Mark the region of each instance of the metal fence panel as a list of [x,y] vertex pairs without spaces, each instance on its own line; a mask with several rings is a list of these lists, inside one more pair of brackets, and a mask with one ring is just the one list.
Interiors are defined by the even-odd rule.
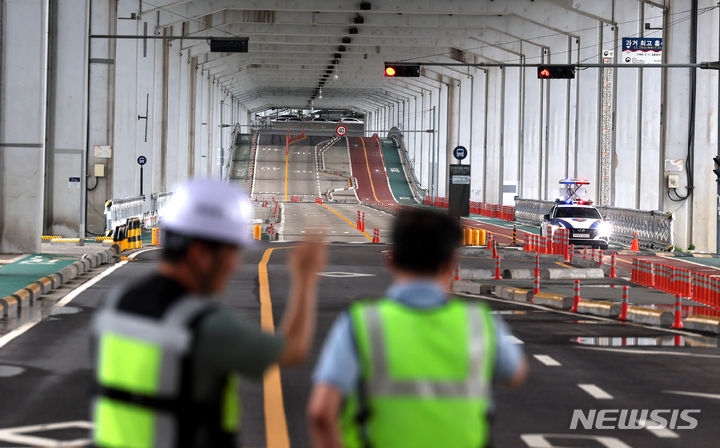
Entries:
[[[623,244],[630,244],[636,232],[641,247],[652,249],[666,250],[673,245],[673,223],[672,214],[660,211],[650,211],[619,208],[614,207],[596,206],[602,216],[612,224],[613,228],[611,242]],[[515,219],[519,222],[532,225],[540,225],[543,220],[543,215],[548,214],[555,202],[519,198],[515,198]]]

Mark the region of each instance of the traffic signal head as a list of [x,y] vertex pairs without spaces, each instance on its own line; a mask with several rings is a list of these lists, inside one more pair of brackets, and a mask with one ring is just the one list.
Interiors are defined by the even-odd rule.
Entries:
[[573,79],[575,76],[575,68],[571,65],[542,65],[537,67],[537,75],[539,79]]
[[420,77],[420,64],[396,63],[385,63],[385,71],[384,73],[386,77]]

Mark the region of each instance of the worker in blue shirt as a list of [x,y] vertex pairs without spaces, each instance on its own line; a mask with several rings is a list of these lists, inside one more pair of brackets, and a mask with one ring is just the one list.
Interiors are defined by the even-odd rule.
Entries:
[[521,350],[500,318],[491,314],[488,306],[450,298],[451,277],[462,235],[458,222],[446,215],[422,209],[409,209],[400,213],[393,226],[391,254],[388,261],[395,280],[383,299],[376,301],[359,301],[351,305],[350,310],[340,315],[329,332],[313,375],[314,385],[308,405],[309,429],[313,443],[317,448],[358,447],[480,447],[489,445],[489,419],[492,407],[489,389],[493,381],[501,381],[513,386],[523,382],[527,373],[527,365]]

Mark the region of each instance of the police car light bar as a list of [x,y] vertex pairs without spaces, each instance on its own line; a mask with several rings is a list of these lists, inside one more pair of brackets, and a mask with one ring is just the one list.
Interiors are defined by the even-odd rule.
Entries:
[[558,183],[565,185],[588,185],[591,183],[587,180],[583,179],[563,179]]

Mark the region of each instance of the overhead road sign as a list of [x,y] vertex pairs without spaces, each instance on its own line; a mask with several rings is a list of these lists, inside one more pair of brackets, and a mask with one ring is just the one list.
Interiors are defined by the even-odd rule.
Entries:
[[461,161],[463,160],[467,157],[468,153],[467,149],[463,146],[456,146],[453,151],[453,155],[457,160]]
[[539,79],[573,79],[575,76],[575,68],[571,65],[542,65],[537,67],[537,75]]
[[336,134],[341,137],[344,137],[347,133],[347,127],[343,125],[339,125],[336,129]]
[[653,65],[662,63],[663,38],[639,38],[635,37],[633,38],[622,38],[622,55],[621,62],[627,64],[648,64]]
[[248,37],[242,38],[225,39],[210,38],[210,51],[213,52],[240,53],[248,53]]
[[420,77],[420,65],[416,63],[396,63],[386,62],[385,65],[385,73],[384,71],[386,77]]

